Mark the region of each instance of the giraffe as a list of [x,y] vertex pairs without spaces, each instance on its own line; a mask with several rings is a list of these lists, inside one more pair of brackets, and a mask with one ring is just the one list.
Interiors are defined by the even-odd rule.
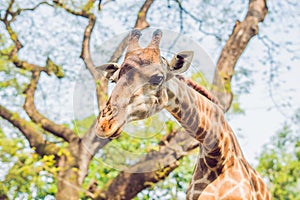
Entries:
[[193,56],[193,51],[183,51],[176,54],[169,63],[160,53],[159,45],[162,35],[162,31],[158,29],[153,34],[150,44],[146,48],[141,48],[138,43],[142,32],[133,29],[129,35],[129,42],[123,63],[120,66],[115,63],[108,63],[98,67],[96,69],[117,84],[114,88],[105,107],[98,116],[95,131],[98,136],[103,138],[114,138],[120,135],[125,124],[131,121],[144,119],[164,109],[171,113],[187,132],[199,142],[200,149],[196,165],[187,192],[187,199],[215,200],[219,199],[236,200],[241,200],[250,199],[255,200],[262,199],[267,200],[272,198],[268,190],[267,186],[259,175],[248,163],[245,159],[234,133],[225,119],[223,111],[217,101],[211,94],[200,86],[193,82],[184,78],[180,74],[186,71],[190,66]]

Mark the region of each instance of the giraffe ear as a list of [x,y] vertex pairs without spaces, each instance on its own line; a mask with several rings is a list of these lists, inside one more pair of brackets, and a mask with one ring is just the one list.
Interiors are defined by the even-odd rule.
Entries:
[[172,58],[172,59],[169,66],[170,67],[169,70],[174,74],[179,74],[185,72],[190,66],[193,58],[194,52],[192,51],[183,51],[178,53]]
[[101,73],[102,74],[107,78],[113,81],[117,81],[115,80],[114,79],[119,76],[117,76],[116,73],[118,73],[120,67],[119,66],[117,63],[107,63],[105,64],[104,64],[95,68],[97,72]]

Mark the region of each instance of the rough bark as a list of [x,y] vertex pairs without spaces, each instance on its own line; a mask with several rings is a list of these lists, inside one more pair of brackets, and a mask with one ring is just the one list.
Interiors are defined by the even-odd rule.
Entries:
[[214,95],[217,97],[225,109],[225,111],[229,109],[232,101],[233,95],[231,91],[231,79],[234,74],[234,70],[237,61],[241,55],[243,53],[251,38],[257,34],[258,34],[258,24],[263,21],[268,11],[267,6],[265,0],[250,0],[249,2],[247,14],[243,21],[241,22],[237,20],[232,32],[224,47],[218,60],[214,77],[213,84],[214,85],[213,90]]

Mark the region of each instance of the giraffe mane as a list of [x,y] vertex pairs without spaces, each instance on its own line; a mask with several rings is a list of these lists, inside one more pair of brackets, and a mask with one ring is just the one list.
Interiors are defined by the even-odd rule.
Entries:
[[205,97],[209,100],[217,105],[222,109],[223,109],[223,107],[215,96],[212,95],[211,92],[209,92],[206,88],[201,85],[200,85],[194,81],[190,79],[188,79],[186,78],[181,75],[176,75],[176,77],[180,80],[185,82],[188,86],[192,88],[199,93]]

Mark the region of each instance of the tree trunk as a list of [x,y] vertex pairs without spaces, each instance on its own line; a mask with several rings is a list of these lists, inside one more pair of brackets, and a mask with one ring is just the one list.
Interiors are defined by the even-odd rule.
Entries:
[[59,200],[64,200],[68,199],[73,200],[78,200],[80,195],[81,185],[82,183],[79,182],[79,168],[78,161],[79,161],[78,157],[80,154],[79,149],[80,143],[80,139],[76,142],[70,143],[68,148],[61,153],[62,154],[59,159],[58,162],[59,171],[58,176],[58,190],[56,194],[56,199]]

